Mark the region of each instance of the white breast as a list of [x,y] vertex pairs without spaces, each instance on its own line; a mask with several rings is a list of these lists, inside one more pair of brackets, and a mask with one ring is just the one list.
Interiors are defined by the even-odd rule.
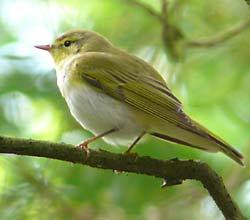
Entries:
[[96,135],[115,128],[120,130],[104,137],[104,140],[109,143],[115,145],[128,145],[132,143],[139,135],[143,130],[140,125],[137,124],[133,114],[131,112],[126,105],[115,99],[103,93],[98,92],[91,87],[87,85],[72,85],[67,79],[67,75],[60,73],[57,74],[58,85],[62,93],[65,98],[68,105],[71,113],[74,117],[85,129],[89,130]]

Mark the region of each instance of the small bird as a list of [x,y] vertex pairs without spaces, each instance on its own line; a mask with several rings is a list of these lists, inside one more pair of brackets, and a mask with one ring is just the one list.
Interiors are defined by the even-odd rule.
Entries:
[[241,165],[243,165],[243,155],[223,140],[212,133],[204,127],[190,118],[183,110],[181,102],[173,94],[159,73],[148,63],[143,60],[116,47],[109,41],[98,33],[86,30],[75,30],[66,33],[56,39],[52,45],[40,45],[35,47],[47,51],[52,55],[55,65],[57,80],[57,84],[63,97],[64,97],[73,117],[80,123],[82,127],[92,132],[95,136],[83,142],[79,146],[87,151],[88,144],[97,139],[102,138],[108,143],[114,145],[124,145],[128,146],[127,154],[145,134],[149,134],[158,138],[210,152],[216,152],[221,151]]

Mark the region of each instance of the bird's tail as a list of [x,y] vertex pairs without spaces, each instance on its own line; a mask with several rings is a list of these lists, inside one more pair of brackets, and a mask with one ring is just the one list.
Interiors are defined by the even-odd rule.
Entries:
[[204,127],[187,116],[187,122],[184,127],[170,125],[170,124],[166,125],[164,130],[167,132],[162,132],[163,130],[161,127],[160,131],[151,132],[150,134],[159,138],[169,141],[185,145],[203,150],[211,152],[216,152],[221,151],[239,164],[244,166],[242,154],[230,145]]

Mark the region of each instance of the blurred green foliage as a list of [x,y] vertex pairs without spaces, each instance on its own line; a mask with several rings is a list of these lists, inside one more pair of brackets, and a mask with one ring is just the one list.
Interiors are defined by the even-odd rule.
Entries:
[[[91,134],[80,127],[71,116],[67,107],[56,86],[55,72],[49,55],[33,48],[35,44],[50,43],[55,36],[69,29],[82,28],[94,30],[106,36],[116,45],[149,61],[160,71],[174,92],[183,103],[185,110],[193,117],[240,149],[249,163],[250,141],[250,61],[250,30],[246,30],[230,40],[212,48],[186,48],[181,62],[172,64],[164,52],[161,34],[161,24],[152,16],[140,8],[129,4],[124,0],[95,0],[89,1],[43,0],[0,0],[0,26],[1,30],[0,45],[0,134],[4,135],[60,141],[76,144]],[[189,182],[165,189],[160,188],[161,180],[133,174],[115,174],[110,171],[95,169],[52,160],[2,155],[0,170],[0,220],[61,219],[59,220],[78,219],[120,219],[158,220],[169,219],[223,219],[221,214],[200,184]],[[250,11],[243,0],[202,1],[198,0],[169,0],[169,20],[183,32],[186,39],[197,40],[211,37],[248,19]],[[177,157],[187,159],[199,159],[207,162],[223,177],[227,186],[246,216],[250,217],[250,173],[248,165],[243,169],[222,154],[211,154],[169,143],[164,142],[148,137],[146,141],[138,145],[136,151],[141,155],[150,155],[157,158],[166,159]],[[123,152],[125,148],[113,148],[100,141],[93,144],[93,148],[101,147],[114,152]],[[140,1],[160,12],[160,1],[156,0]]]

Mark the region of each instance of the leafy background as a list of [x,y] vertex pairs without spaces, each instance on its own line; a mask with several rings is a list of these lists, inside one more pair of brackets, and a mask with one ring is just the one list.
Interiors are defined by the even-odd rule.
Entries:
[[[23,137],[71,143],[75,144],[92,135],[77,124],[71,116],[67,107],[56,86],[56,80],[52,60],[45,52],[36,50],[32,45],[50,43],[58,35],[69,29],[82,28],[93,30],[103,34],[116,45],[147,60],[160,71],[174,92],[183,103],[185,111],[194,118],[241,150],[245,157],[245,161],[249,163],[250,141],[250,62],[250,30],[244,30],[235,37],[214,47],[188,47],[183,50],[182,58],[177,62],[173,62],[165,52],[161,36],[162,26],[156,19],[141,8],[128,4],[129,0],[95,0],[89,1],[43,0],[0,0],[0,7],[0,134],[16,137]],[[160,188],[161,180],[145,176],[130,174],[116,174],[112,172],[46,159],[1,155],[0,160],[0,216],[1,220],[44,219],[94,219],[98,220],[113,219],[137,219],[141,220],[182,219],[223,219],[222,215],[206,192],[199,183],[188,181],[181,185],[164,189]],[[169,18],[172,24],[181,30],[186,39],[194,40],[212,37],[249,19],[249,9],[243,0],[202,1],[198,0],[169,0]],[[146,141],[137,146],[136,151],[141,155],[149,155],[157,158],[168,159],[177,157],[187,159],[199,159],[208,163],[223,177],[226,185],[245,215],[250,218],[250,173],[248,165],[243,169],[222,154],[210,154],[148,137]],[[111,147],[100,141],[93,144],[93,148],[102,148],[115,152],[123,152],[126,147]],[[155,0],[140,1],[146,4],[160,12],[160,0]]]

